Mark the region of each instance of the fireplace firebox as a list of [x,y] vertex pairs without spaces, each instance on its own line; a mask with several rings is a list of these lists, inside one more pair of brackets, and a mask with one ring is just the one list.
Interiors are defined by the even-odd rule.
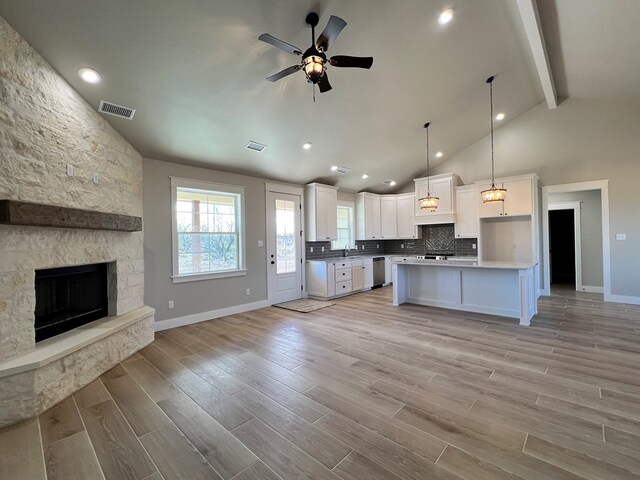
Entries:
[[35,341],[38,342],[68,331],[98,319],[108,316],[108,263],[96,264],[37,270],[35,278],[36,301],[35,316]]

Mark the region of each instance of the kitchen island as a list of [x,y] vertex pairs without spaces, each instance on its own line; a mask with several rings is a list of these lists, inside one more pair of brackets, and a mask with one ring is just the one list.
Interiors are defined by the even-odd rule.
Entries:
[[393,304],[397,306],[404,303],[409,303],[518,318],[520,325],[529,326],[531,319],[537,312],[537,302],[534,278],[534,263],[522,263],[479,261],[431,260],[402,257],[392,257],[393,285]]

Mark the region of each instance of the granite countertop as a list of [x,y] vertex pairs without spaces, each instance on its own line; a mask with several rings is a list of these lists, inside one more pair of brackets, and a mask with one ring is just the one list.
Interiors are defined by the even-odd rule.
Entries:
[[307,259],[307,262],[324,262],[328,263],[335,262],[339,262],[347,260],[362,259],[368,259],[380,257],[391,257],[394,255],[388,254],[377,254],[373,255],[354,255],[346,257],[342,256],[337,257],[333,257],[318,259]]
[[532,268],[536,263],[507,262],[489,261],[472,261],[456,259],[452,260],[436,260],[420,259],[398,256],[393,255],[391,261],[396,264],[433,266],[450,267],[482,268],[489,269],[506,269],[519,270]]

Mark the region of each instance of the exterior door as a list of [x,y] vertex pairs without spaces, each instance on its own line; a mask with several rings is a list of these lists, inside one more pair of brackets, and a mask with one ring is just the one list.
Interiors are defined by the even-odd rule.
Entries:
[[302,257],[301,226],[301,196],[283,193],[267,192],[267,253],[268,287],[269,301],[274,304],[302,298]]

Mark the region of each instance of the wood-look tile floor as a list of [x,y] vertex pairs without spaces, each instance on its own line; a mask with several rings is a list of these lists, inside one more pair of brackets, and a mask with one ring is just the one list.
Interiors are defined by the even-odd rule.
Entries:
[[640,478],[640,307],[602,303],[602,296],[557,289],[551,297],[542,297],[532,327],[519,327],[515,320],[411,305],[392,307],[389,287],[340,299],[335,305],[306,315],[273,307],[158,333],[155,342],[38,418],[0,430],[0,479],[98,479],[371,480],[466,479],[615,480]]

